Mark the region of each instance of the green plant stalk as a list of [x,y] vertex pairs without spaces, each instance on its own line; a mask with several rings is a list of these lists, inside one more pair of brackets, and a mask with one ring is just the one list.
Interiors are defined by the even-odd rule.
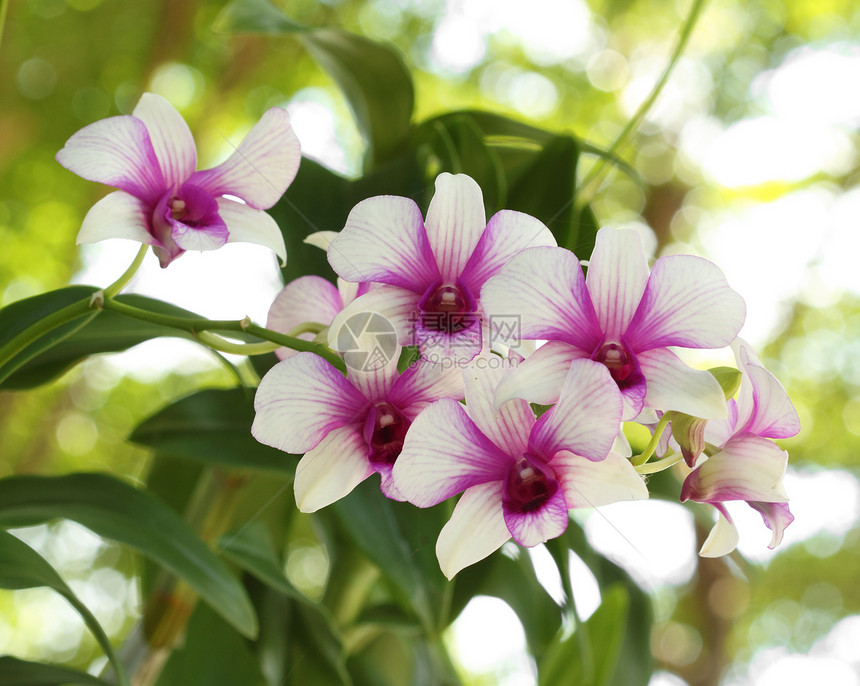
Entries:
[[[662,436],[663,432],[668,424],[671,420],[673,415],[673,411],[668,411],[662,415],[646,448],[640,455],[632,458],[631,461],[634,467],[638,467],[645,464],[653,455]],[[639,472],[643,474],[648,472]]]
[[656,473],[668,469],[678,463],[683,459],[683,453],[674,453],[664,458],[648,464],[639,465],[634,467],[637,473],[644,475]]
[[105,299],[111,299],[121,291],[131,280],[137,272],[147,252],[149,245],[142,245],[132,263],[124,273],[111,285],[104,289],[103,294]]
[[7,14],[9,2],[9,0],[0,0],[0,47],[2,47],[3,37]]

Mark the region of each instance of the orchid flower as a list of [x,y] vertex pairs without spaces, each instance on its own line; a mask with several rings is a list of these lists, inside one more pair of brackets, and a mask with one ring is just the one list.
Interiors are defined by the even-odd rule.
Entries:
[[399,455],[410,425],[427,405],[441,398],[463,398],[462,381],[459,374],[436,365],[417,363],[398,374],[396,355],[389,363],[360,372],[351,368],[347,379],[324,359],[312,353],[301,352],[273,366],[261,381],[255,399],[256,414],[251,432],[258,441],[289,453],[305,454],[297,465],[294,487],[298,508],[304,512],[313,512],[347,495],[355,486],[375,472],[381,475],[381,488],[387,497],[402,500],[391,480],[391,469]]
[[355,206],[348,216],[344,229],[332,240],[328,253],[329,262],[338,275],[350,282],[378,282],[380,286],[357,299],[341,313],[331,328],[330,347],[337,348],[336,332],[340,323],[359,312],[378,312],[393,323],[402,345],[417,345],[423,357],[432,361],[445,359],[470,360],[480,352],[484,344],[486,328],[479,296],[482,286],[517,252],[529,246],[548,246],[556,244],[551,232],[537,219],[519,212],[502,210],[486,221],[481,189],[468,175],[443,173],[436,178],[436,191],[424,220],[416,203],[407,197],[379,196],[366,199]]
[[712,504],[719,512],[718,520],[699,554],[714,557],[730,553],[737,545],[738,533],[723,503],[736,500],[745,501],[762,515],[765,525],[773,532],[769,547],[773,548],[781,542],[785,528],[793,521],[782,479],[787,467],[788,454],[770,439],[786,438],[796,435],[800,429],[798,416],[786,392],[777,379],[764,367],[748,344],[738,339],[733,346],[738,364],[744,374],[737,398],[728,400],[729,419],[708,422],[705,432],[707,442],[720,448],[719,452],[701,460],[685,480],[681,492],[681,501],[690,500]]
[[544,247],[522,251],[485,284],[480,297],[490,317],[503,314],[520,318],[521,338],[548,340],[498,387],[497,405],[515,396],[546,405],[555,401],[573,359],[586,358],[606,365],[624,398],[624,421],[635,419],[645,407],[677,411],[704,418],[721,418],[726,416],[725,398],[719,384],[708,372],[689,368],[669,347],[716,348],[731,344],[744,321],[745,303],[728,285],[722,272],[711,262],[695,256],[675,255],[659,258],[649,273],[645,251],[637,231],[605,228],[598,232],[586,279],[576,256],[566,249]]
[[295,177],[302,155],[286,111],[278,107],[268,110],[226,161],[212,169],[196,171],[197,154],[192,134],[179,113],[162,97],[149,93],[143,95],[131,115],[112,117],[90,124],[73,135],[56,157],[61,165],[83,178],[119,188],[95,204],[86,215],[76,242],[91,243],[110,238],[126,238],[152,246],[163,268],[187,250],[211,250],[236,241],[261,244],[272,249],[284,262],[287,258],[283,237],[275,221],[263,211],[275,204]]
[[526,400],[512,399],[496,410],[493,401],[496,387],[506,371],[482,364],[462,371],[466,386],[466,405],[445,398],[432,404],[414,421],[392,473],[396,488],[405,499],[420,507],[429,507],[463,491],[452,516],[441,532],[435,547],[442,571],[450,579],[461,569],[486,557],[511,538],[522,546],[533,546],[562,534],[568,525],[569,509],[599,506],[621,500],[647,498],[647,488],[628,460],[610,450],[617,434],[623,405],[616,386],[605,367],[586,360],[576,360],[571,366],[556,405],[537,419]]

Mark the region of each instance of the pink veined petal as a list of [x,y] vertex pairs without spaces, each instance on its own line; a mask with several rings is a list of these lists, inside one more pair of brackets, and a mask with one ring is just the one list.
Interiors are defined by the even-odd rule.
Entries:
[[639,232],[632,230],[620,230],[605,228],[597,232],[595,248],[590,259],[586,281],[598,320],[608,339],[619,340],[627,328],[644,293],[649,274],[647,259]]
[[511,536],[504,519],[501,503],[502,493],[502,482],[496,481],[474,486],[465,491],[458,502],[449,520],[441,531],[436,546],[436,554],[443,574],[450,580],[462,569],[483,559],[501,547]]
[[123,191],[115,191],[98,201],[88,212],[84,219],[76,241],[79,244],[95,243],[109,238],[124,238],[151,245],[159,243],[148,230],[152,212],[145,202]]
[[195,172],[189,180],[209,191],[213,196],[232,195],[240,198],[253,208],[259,210],[268,209],[279,200],[296,175],[301,158],[300,144],[290,124],[288,113],[283,108],[275,107],[265,112],[259,121],[251,130],[226,161],[211,169]]
[[503,480],[512,458],[504,453],[485,436],[468,416],[460,403],[450,399],[441,399],[420,413],[408,431],[403,448],[394,465],[393,476],[398,490],[410,502],[420,507],[429,507],[478,484]]
[[453,175],[445,172],[438,175],[435,182],[435,192],[428,208],[425,224],[427,237],[438,266],[443,283],[453,283],[462,273],[486,227],[486,219],[481,189],[472,178],[464,174]]
[[[266,327],[275,331],[286,334],[300,325],[311,322],[328,326],[342,308],[341,298],[337,288],[329,281],[317,275],[306,275],[291,281],[278,293],[269,309]],[[275,352],[281,360],[294,355],[297,352],[287,348],[280,348]],[[316,334],[309,332],[297,336],[305,340],[313,340]]]
[[693,348],[720,348],[732,342],[743,324],[746,310],[744,302],[740,295],[730,288],[721,270],[708,260],[690,255],[673,255],[660,258],[654,265],[641,301],[625,334],[627,340],[637,353],[643,351],[672,345]]
[[[328,335],[328,345],[334,350],[345,352],[356,349],[356,340],[357,330],[363,326],[369,316],[375,313],[385,318],[391,325],[399,345],[414,345],[413,329],[417,320],[417,304],[419,297],[414,292],[394,286],[381,286],[365,293],[347,305],[332,321]],[[372,351],[372,345],[367,351]]]
[[706,371],[690,368],[674,353],[666,349],[655,349],[641,353],[638,357],[641,370],[645,377],[647,385],[646,405],[664,411],[674,410],[705,419],[726,419],[728,414],[724,392],[713,375]]
[[594,508],[620,501],[647,499],[649,495],[644,479],[638,474],[628,460],[616,452],[609,452],[605,459],[597,463],[568,451],[559,451],[552,459],[551,466],[559,478],[568,508]]
[[593,461],[603,460],[610,451],[620,426],[622,409],[622,401],[618,388],[604,365],[588,360],[573,360],[559,398],[555,405],[540,417],[531,432],[530,447],[546,459],[551,459],[559,450],[568,450]]
[[196,148],[192,134],[186,122],[173,106],[161,96],[150,93],[144,93],[133,111],[133,116],[139,119],[145,124],[163,175],[166,188],[181,186],[196,170]]
[[703,462],[686,478],[681,491],[681,501],[691,500],[714,503],[734,500],[772,502],[785,502],[789,499],[782,483],[787,466],[788,454],[770,440],[750,434],[741,434],[730,439],[720,452]]
[[542,246],[557,246],[556,241],[550,230],[539,220],[527,214],[510,210],[501,210],[491,217],[472,254],[465,266],[460,278],[475,294],[479,294],[482,286],[490,277],[494,275],[517,254],[526,248]]
[[794,521],[794,517],[791,513],[789,509],[788,503],[782,502],[773,503],[765,502],[747,502],[751,507],[760,513],[766,526],[772,531],[772,539],[768,546],[771,550],[781,543],[786,528]]
[[537,349],[534,353],[509,371],[497,386],[494,401],[497,407],[514,398],[521,398],[531,402],[546,405],[555,403],[560,394],[573,360],[587,358],[587,354],[567,343],[559,341],[550,341]]
[[508,511],[503,504],[504,520],[515,542],[524,547],[532,547],[551,539],[560,536],[567,528],[569,521],[568,507],[562,489],[560,488],[538,508],[529,512]]
[[347,281],[358,282],[374,281],[410,290],[421,296],[429,286],[439,278],[439,271],[425,231],[420,209],[412,199],[396,196],[375,196],[359,202],[350,212],[343,230],[331,241],[327,254],[328,260],[335,272]]
[[419,412],[435,401],[444,398],[459,400],[465,398],[465,392],[461,370],[449,366],[437,365],[419,360],[404,371],[394,383],[388,395],[389,401],[398,406],[409,420],[413,421]]
[[287,257],[283,234],[274,219],[264,211],[255,209],[250,206],[223,197],[217,199],[218,210],[229,231],[227,242],[242,242],[256,244],[270,248],[279,258],[282,266],[286,264]]
[[[354,368],[348,368],[348,379],[366,398],[372,402],[390,401],[388,397],[391,388],[399,377],[398,366],[398,361],[400,354],[399,346],[388,361],[384,363],[380,360],[380,364],[372,363],[361,370]],[[363,348],[369,348],[371,344],[364,344]]]
[[727,401],[728,419],[712,420],[708,421],[705,427],[705,441],[717,447],[721,447],[727,443],[730,438],[734,435],[737,424],[737,406],[736,401],[732,398]]
[[739,365],[744,373],[738,399],[738,429],[770,438],[787,438],[795,435],[801,430],[798,415],[785,390],[773,374],[768,371],[761,363],[750,346],[739,338],[733,345]]
[[333,429],[314,449],[306,453],[297,465],[294,486],[296,502],[300,511],[307,513],[314,512],[346,496],[360,483],[374,472],[367,458],[369,448],[363,437],[360,424],[351,424]]
[[87,126],[72,135],[56,156],[57,161],[64,167],[83,178],[120,189],[138,198],[153,208],[167,189],[149,134],[143,121],[129,115],[122,115],[101,120]]
[[474,318],[471,326],[455,332],[441,331],[427,327],[420,316],[415,323],[413,335],[407,344],[418,346],[422,359],[435,364],[446,364],[454,366],[464,366],[475,358],[483,349],[485,327],[481,313],[474,313]]
[[720,557],[728,554],[735,550],[739,539],[738,532],[733,522],[724,507],[717,505],[718,519],[699,551],[699,555],[703,557]]
[[575,255],[566,249],[553,247],[527,248],[511,259],[501,271],[486,282],[481,291],[481,305],[489,317],[520,318],[520,338],[564,341],[590,354],[603,338],[586,286],[581,266]]
[[333,429],[362,420],[369,402],[330,363],[313,353],[302,352],[275,365],[262,379],[255,397],[256,414],[252,427],[252,434],[260,442],[290,453],[303,453],[315,447]]
[[393,465],[385,463],[372,464],[375,470],[380,476],[380,489],[387,498],[400,502],[405,502],[405,498],[399,491],[392,477]]
[[[467,412],[478,427],[491,441],[509,455],[522,455],[527,451],[530,432],[535,422],[535,416],[527,401],[514,398],[497,408],[494,402],[495,391],[500,381],[511,371],[509,366],[501,366],[502,359],[491,354],[483,354],[471,368],[463,370],[462,375],[465,382],[465,396]],[[489,366],[495,362],[499,366],[493,367]]]
[[174,222],[170,236],[176,245],[184,251],[193,250],[205,251],[219,248],[226,244],[229,236],[227,226],[219,216],[212,223],[202,226],[190,226],[178,221]]

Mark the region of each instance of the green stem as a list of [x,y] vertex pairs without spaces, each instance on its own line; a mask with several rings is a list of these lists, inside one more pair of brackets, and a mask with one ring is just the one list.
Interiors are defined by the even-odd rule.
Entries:
[[270,353],[282,346],[278,344],[269,342],[253,343],[236,343],[227,340],[215,334],[204,331],[199,333],[195,334],[195,338],[201,343],[217,351],[241,355],[256,355]]
[[645,464],[633,466],[637,473],[642,474],[651,474],[666,470],[682,460],[684,455],[681,453],[675,453],[649,464]]
[[0,46],[2,46],[4,29],[5,27],[7,13],[9,2],[9,0],[0,0]]
[[[640,106],[610,147],[606,156],[599,159],[587,177],[575,190],[575,197],[579,198],[582,193],[602,174],[608,162],[615,161],[629,142],[628,138],[641,123],[657,99],[681,55],[686,47],[690,37],[705,4],[706,0],[694,0],[693,4],[680,32],[675,48],[667,65],[661,77],[653,88],[649,96]],[[582,206],[587,200],[580,203]]]
[[663,432],[673,416],[673,412],[670,411],[663,414],[656,427],[650,441],[643,452],[638,456],[634,457],[631,461],[634,467],[638,467],[645,464],[651,457],[654,453],[662,436]]
[[134,276],[139,268],[147,252],[149,245],[143,244],[132,263],[124,273],[112,284],[103,290],[105,299],[111,299],[121,291],[130,281]]

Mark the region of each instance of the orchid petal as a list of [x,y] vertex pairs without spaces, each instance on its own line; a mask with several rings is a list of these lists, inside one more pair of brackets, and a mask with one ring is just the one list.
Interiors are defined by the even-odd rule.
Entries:
[[681,502],[689,499],[701,502],[719,502],[735,500],[770,502],[786,502],[789,498],[782,484],[789,455],[770,440],[750,434],[741,434],[732,438],[720,452],[710,457],[687,476],[681,491]]
[[648,499],[649,495],[644,479],[638,474],[628,460],[616,452],[609,452],[605,459],[595,462],[568,451],[560,451],[552,458],[551,467],[559,477],[568,508],[595,508],[621,501]]
[[359,202],[349,213],[344,229],[331,241],[327,254],[328,260],[335,272],[344,279],[354,282],[374,281],[407,289],[420,295],[434,282],[439,279],[439,273],[424,227],[420,209],[412,199],[396,196],[375,196]]
[[413,338],[408,344],[418,346],[422,359],[431,363],[440,364],[450,364],[456,366],[464,366],[475,358],[483,348],[485,328],[482,317],[480,313],[472,313],[472,320],[471,325],[458,331],[451,332],[428,327],[425,323],[423,316],[419,316],[414,326]]
[[205,251],[220,248],[227,242],[229,235],[228,229],[222,218],[216,213],[208,223],[198,226],[191,226],[177,220],[173,222],[170,237],[178,247],[184,251],[193,250]]
[[[371,363],[361,369],[349,368],[348,377],[351,383],[371,402],[392,401],[388,398],[390,389],[399,377],[398,368],[398,361],[401,349],[398,347],[395,354],[385,363],[375,364]],[[362,345],[362,349],[369,349],[372,344],[367,343]]]
[[326,252],[328,249],[331,242],[338,234],[338,232],[332,231],[318,231],[308,235],[303,239],[303,243],[308,244],[321,249]]
[[544,405],[555,403],[560,394],[573,360],[587,358],[587,354],[567,343],[559,341],[550,341],[539,348],[530,356],[509,371],[500,381],[495,394],[495,405],[499,407],[513,398],[522,398],[528,401]]
[[[306,323],[317,323],[327,327],[343,307],[338,289],[329,281],[317,275],[306,275],[291,281],[278,293],[269,309],[266,327],[274,331],[285,334]],[[297,353],[289,348],[280,348],[275,351],[280,359],[285,359]],[[311,332],[298,334],[298,337],[307,340],[313,340],[315,334]]]
[[443,283],[453,283],[462,273],[486,227],[486,219],[481,189],[472,178],[464,174],[453,175],[446,172],[438,175],[435,182],[435,193],[428,208],[425,224],[428,241],[436,260]]
[[411,421],[428,405],[442,398],[448,398],[459,400],[465,397],[462,372],[458,369],[429,363],[423,360],[419,360],[405,370],[394,383],[388,395],[389,401],[401,409],[406,417]]
[[429,507],[473,486],[484,483],[503,480],[512,458],[505,454],[484,435],[467,415],[462,405],[452,399],[441,399],[431,405],[416,418],[407,433],[403,449],[395,462],[393,474],[398,489],[408,501],[420,507]]
[[274,219],[265,212],[252,207],[226,198],[217,198],[218,211],[227,226],[229,233],[227,242],[242,242],[256,244],[270,248],[279,258],[282,265],[286,264],[287,257],[283,234]]
[[725,419],[728,415],[725,396],[720,385],[713,375],[706,371],[693,369],[686,365],[676,354],[666,349],[655,349],[639,354],[638,359],[647,384],[646,405],[665,411],[673,410],[704,419]]
[[588,360],[573,360],[557,403],[538,420],[531,433],[530,445],[548,460],[560,450],[568,450],[593,461],[599,461],[607,456],[618,432],[621,420],[622,402],[617,386],[604,365]]
[[450,580],[462,569],[483,559],[501,547],[511,536],[504,519],[501,503],[503,483],[496,481],[474,486],[466,490],[459,500],[449,520],[442,529],[436,544],[436,554],[443,574]]
[[747,502],[750,506],[761,514],[765,524],[772,532],[772,539],[768,546],[771,550],[781,543],[786,528],[794,521],[794,517],[789,510],[788,503],[782,502],[771,503],[769,502]]
[[775,376],[763,366],[750,346],[739,338],[733,345],[739,365],[744,372],[738,397],[738,429],[769,438],[787,438],[795,435],[801,430],[798,415],[785,390]]
[[124,238],[150,245],[159,243],[148,230],[152,212],[145,202],[123,191],[116,191],[99,200],[88,212],[84,219],[76,240],[77,244],[88,244],[111,238]]
[[745,316],[745,304],[740,295],[730,288],[721,270],[708,260],[688,255],[673,255],[660,258],[654,265],[639,306],[625,334],[627,340],[636,352],[673,345],[692,348],[716,348],[725,346],[732,342],[743,324]]
[[419,296],[412,292],[395,286],[380,286],[358,297],[344,308],[331,323],[328,335],[328,345],[334,350],[345,352],[355,349],[355,328],[369,316],[375,313],[385,318],[391,325],[397,341],[401,345],[414,345],[414,327],[417,320],[417,304]]
[[538,544],[559,536],[565,531],[569,523],[569,515],[568,508],[562,489],[558,489],[539,508],[526,512],[510,511],[504,508],[504,520],[515,542],[524,547],[532,547]]
[[481,291],[482,306],[490,317],[518,317],[520,324],[520,338],[564,341],[590,354],[603,338],[586,286],[581,266],[573,253],[562,248],[550,247],[527,248],[511,259],[501,271],[486,282]]
[[724,508],[718,506],[718,519],[702,546],[699,552],[699,556],[713,558],[729,554],[736,549],[739,539],[738,532],[733,522]]
[[176,109],[164,97],[151,93],[143,93],[132,114],[145,124],[163,175],[166,188],[181,186],[195,171],[197,159],[195,143],[188,125]]
[[539,220],[527,214],[509,210],[502,210],[491,217],[472,254],[464,268],[461,279],[475,293],[479,293],[484,283],[495,274],[517,254],[526,248],[542,246],[557,246],[555,238],[549,229]]
[[252,434],[260,442],[290,453],[303,453],[315,447],[333,429],[362,420],[361,414],[368,404],[366,399],[327,361],[313,353],[302,352],[272,367],[262,380],[255,396],[256,415],[252,427]]
[[231,195],[240,198],[251,207],[258,210],[268,209],[279,200],[296,175],[301,159],[300,144],[291,126],[288,113],[283,108],[273,107],[265,112],[261,118],[225,161],[214,168],[196,172],[190,177],[189,181],[206,189],[214,196]]
[[296,502],[300,511],[307,513],[314,512],[342,498],[348,494],[374,471],[367,458],[369,449],[362,434],[360,424],[352,424],[333,429],[315,448],[305,454],[297,465],[294,486]]
[[645,289],[649,274],[647,259],[639,232],[632,230],[620,230],[605,228],[597,232],[595,247],[590,259],[586,281],[598,320],[607,338],[617,341],[626,330],[639,304]]
[[108,185],[124,191],[143,201],[152,207],[168,189],[165,183],[153,145],[144,122],[130,115],[122,115],[101,120],[87,126],[72,135],[55,157],[62,166],[85,179]]

